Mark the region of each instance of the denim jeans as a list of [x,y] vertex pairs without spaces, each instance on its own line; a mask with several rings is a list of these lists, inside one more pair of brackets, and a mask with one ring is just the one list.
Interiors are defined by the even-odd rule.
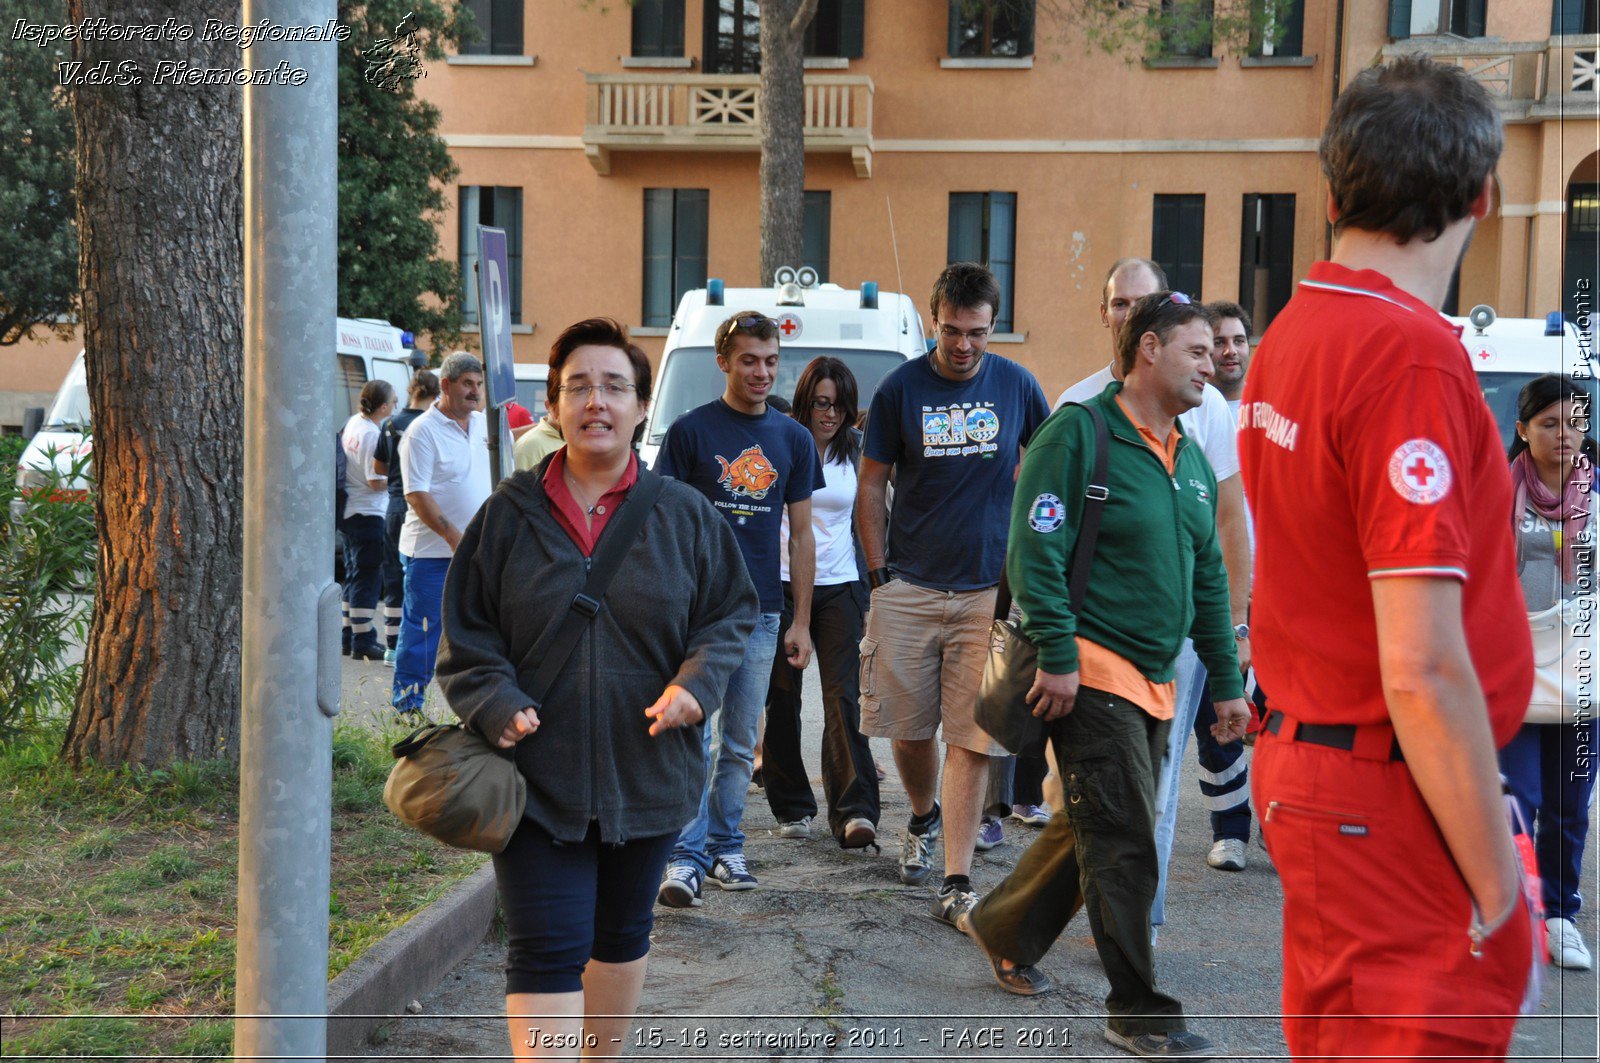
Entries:
[[1594,772],[1588,767],[1594,727],[1592,716],[1581,723],[1525,724],[1499,753],[1500,768],[1530,827],[1534,832],[1537,867],[1541,883],[1546,917],[1575,919],[1581,907],[1582,864],[1595,788]]
[[1158,927],[1164,924],[1164,902],[1170,856],[1174,842],[1180,790],[1182,758],[1198,711],[1200,689],[1206,681],[1206,671],[1195,652],[1191,641],[1186,640],[1176,663],[1175,712],[1168,735],[1167,752],[1157,778],[1157,802],[1155,828],[1158,874],[1156,892],[1151,911],[1151,926]]
[[433,678],[442,620],[442,594],[450,558],[414,558],[402,555],[405,572],[402,622],[396,657],[391,704],[400,712],[421,709],[427,687]]
[[694,864],[707,873],[717,855],[742,852],[744,840],[740,827],[753,768],[754,750],[780,634],[780,615],[763,613],[750,638],[743,661],[730,678],[722,704],[703,725],[709,769],[707,783],[702,792],[698,814],[680,833],[671,857],[672,864]]

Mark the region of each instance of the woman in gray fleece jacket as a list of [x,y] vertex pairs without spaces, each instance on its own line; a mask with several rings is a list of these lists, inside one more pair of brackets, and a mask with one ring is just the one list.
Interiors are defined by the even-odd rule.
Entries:
[[[588,573],[591,556],[615,513],[631,504],[632,487],[654,474],[641,467],[631,447],[643,423],[650,387],[649,362],[616,322],[594,318],[566,329],[551,350],[550,388],[567,443],[541,465],[503,481],[468,527],[447,575],[437,678],[453,711],[488,740],[510,748],[529,788],[525,819],[494,865],[509,931],[506,1009],[516,1058],[578,1058],[577,1047],[624,1043],[644,978],[656,887],[678,832],[696,813],[706,776],[701,727],[715,709],[757,620],[758,601],[731,529],[699,492],[669,479],[592,621],[537,712],[525,691]],[[520,1016],[542,1016],[536,1031]]]

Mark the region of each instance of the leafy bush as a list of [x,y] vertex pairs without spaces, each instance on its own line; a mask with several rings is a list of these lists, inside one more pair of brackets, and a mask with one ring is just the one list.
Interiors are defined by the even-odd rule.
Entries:
[[[73,643],[85,640],[91,602],[82,589],[92,584],[97,543],[93,504],[85,491],[68,489],[88,479],[91,458],[85,453],[65,471],[45,470],[44,484],[20,496],[14,479],[15,460],[0,468],[0,512],[7,520],[6,534],[0,540],[0,741],[6,741],[69,704],[77,686],[79,664],[68,661]],[[10,513],[13,500],[24,502],[15,516]]]

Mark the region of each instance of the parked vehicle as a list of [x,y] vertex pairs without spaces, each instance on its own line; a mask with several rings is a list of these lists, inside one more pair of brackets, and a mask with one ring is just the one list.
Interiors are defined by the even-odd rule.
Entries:
[[716,328],[733,312],[754,310],[779,322],[781,365],[772,393],[790,400],[803,368],[818,355],[838,356],[855,373],[861,410],[867,410],[881,380],[900,363],[926,353],[926,337],[920,316],[909,295],[879,292],[876,282],[864,282],[858,291],[833,284],[816,284],[815,271],[780,269],[773,288],[726,288],[720,279],[711,279],[705,288],[685,292],[670,327],[657,376],[641,457],[652,465],[668,428],[680,415],[724,393],[726,379],[717,366],[713,345]]
[[1508,449],[1514,433],[1517,398],[1522,388],[1536,376],[1551,372],[1567,375],[1595,396],[1596,392],[1594,338],[1583,334],[1557,311],[1542,319],[1499,319],[1492,308],[1484,304],[1473,308],[1467,317],[1450,319],[1463,327],[1462,340],[1468,352],[1486,400],[1501,431],[1503,445]]
[[544,363],[524,363],[518,362],[514,366],[516,400],[531,413],[536,423],[546,414],[548,406],[547,384],[549,367]]

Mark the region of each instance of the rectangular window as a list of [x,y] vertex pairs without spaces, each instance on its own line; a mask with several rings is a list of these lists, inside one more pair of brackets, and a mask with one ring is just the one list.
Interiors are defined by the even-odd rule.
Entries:
[[666,327],[670,325],[678,303],[685,291],[705,286],[707,268],[709,189],[654,189],[646,188],[644,192],[644,270],[642,325],[648,327]]
[[1207,58],[1213,56],[1212,29],[1213,0],[1161,0],[1162,11],[1160,28],[1161,56]]
[[1590,35],[1600,32],[1600,0],[1555,0],[1552,13],[1552,35]]
[[1250,33],[1250,56],[1296,57],[1303,55],[1304,0],[1252,0],[1252,25]]
[[643,58],[680,58],[684,51],[684,0],[634,0],[632,10],[632,56]]
[[864,52],[864,34],[865,0],[819,0],[816,12],[806,31],[804,54],[809,57],[861,58]]
[[992,191],[988,192],[954,192],[949,195],[948,262],[968,261],[980,263],[993,272],[1001,289],[1001,305],[993,327],[996,332],[1009,333],[1015,330],[1014,302],[1016,250],[1017,193]]
[[1154,197],[1152,257],[1166,272],[1171,289],[1183,292],[1195,299],[1200,299],[1203,268],[1205,196],[1200,194],[1158,195]]
[[704,0],[704,47],[702,63],[706,73],[734,74],[739,73],[758,73],[760,66],[759,34],[760,0]]
[[1035,0],[949,0],[948,52],[951,57],[985,58],[1012,58],[1030,56],[1034,53]]
[[802,266],[809,266],[817,271],[819,284],[829,280],[831,212],[831,193],[827,191],[805,191],[804,204]]
[[524,55],[523,31],[524,7],[522,0],[464,0],[462,7],[473,15],[473,30],[470,39],[462,44],[460,53],[468,55]]
[[[1397,40],[1417,36],[1449,35],[1468,38],[1484,37],[1486,24],[1486,0],[1389,0],[1389,36]],[[1558,14],[1560,0],[1556,3]]]
[[508,282],[511,302],[510,315],[512,324],[522,324],[522,188],[462,185],[461,194],[459,258],[463,283],[463,311],[466,325],[478,326],[477,251],[478,227],[485,226],[502,229],[506,232],[509,273]]
[[1292,293],[1295,201],[1295,194],[1246,194],[1243,198],[1239,303],[1250,315],[1256,335],[1262,335],[1273,318],[1284,306]]

